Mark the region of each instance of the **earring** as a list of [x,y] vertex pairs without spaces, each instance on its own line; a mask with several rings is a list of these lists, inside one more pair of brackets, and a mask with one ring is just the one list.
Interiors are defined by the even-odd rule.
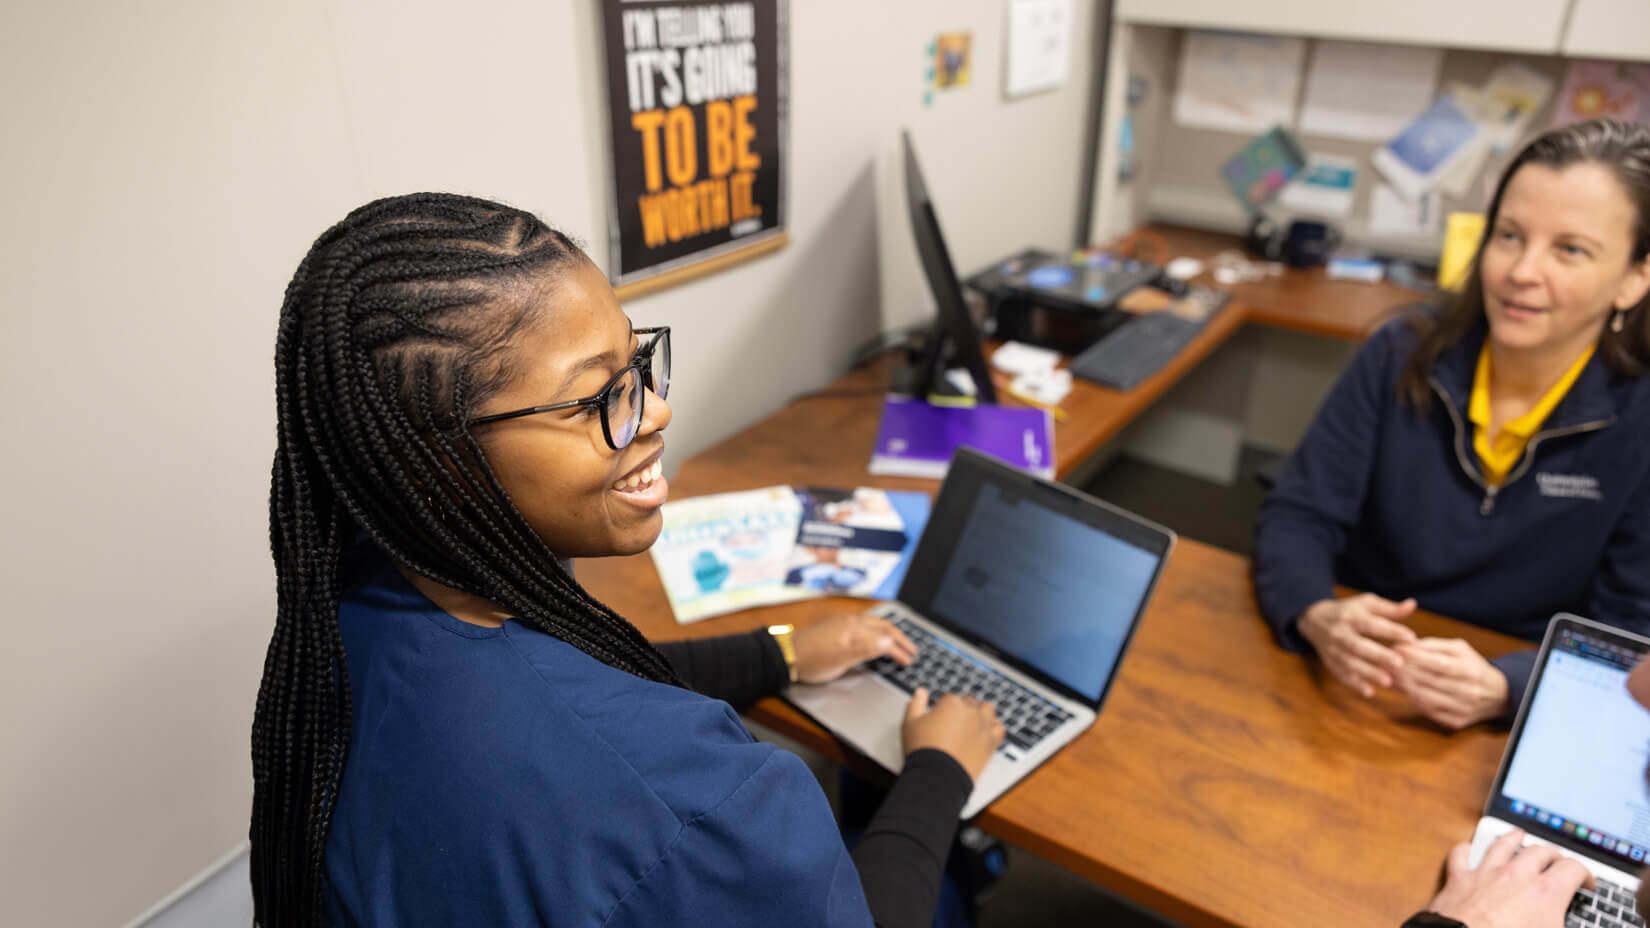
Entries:
[[1623,332],[1624,324],[1625,311],[1618,309],[1615,313],[1611,325],[1612,332],[1618,333]]

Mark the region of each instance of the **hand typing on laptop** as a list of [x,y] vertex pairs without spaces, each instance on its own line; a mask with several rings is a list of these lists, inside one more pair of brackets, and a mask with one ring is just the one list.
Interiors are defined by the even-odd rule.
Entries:
[[[1174,540],[1173,532],[1064,486],[1036,477],[965,446],[957,450],[895,600],[877,605],[841,640],[858,635],[860,645],[836,644],[817,678],[803,667],[784,698],[840,739],[889,771],[897,771],[924,740],[943,733],[949,746],[936,744],[964,764],[975,780],[960,817],[971,818],[1093,725]],[[841,661],[852,656],[875,657],[859,668],[844,669]]]
[[[900,666],[910,666],[918,655],[918,647],[903,631],[879,616],[869,612],[839,615],[795,630],[794,639],[797,680],[802,683],[821,684],[835,680],[857,664],[886,657]],[[906,756],[924,748],[937,749],[951,756],[976,780],[1003,740],[1006,732],[992,703],[950,692],[930,703],[928,690],[919,688],[908,702],[901,728],[901,739]]]
[[906,635],[884,619],[870,613],[840,615],[797,629],[794,634],[797,678],[802,683],[818,684],[834,680],[859,663],[886,656],[902,666],[908,665],[917,657],[917,647]]
[[1521,830],[1512,830],[1494,841],[1477,869],[1469,867],[1470,842],[1462,842],[1453,848],[1446,861],[1446,883],[1429,905],[1427,910],[1476,928],[1554,928],[1564,924],[1566,912],[1578,890],[1595,888],[1596,881],[1585,865],[1563,856],[1556,847],[1523,843],[1527,835]]
[[1644,928],[1645,922],[1636,912],[1645,896],[1642,868],[1650,854],[1650,782],[1646,778],[1644,746],[1650,738],[1650,666],[1650,638],[1562,612],[1551,620],[1483,813],[1470,844],[1457,845],[1448,856],[1446,884],[1430,905],[1432,912],[1411,919],[1410,926],[1469,925],[1473,928]]
[[922,748],[936,748],[950,755],[960,763],[973,779],[977,780],[994,753],[1003,742],[1005,728],[992,704],[954,693],[945,694],[930,707],[928,690],[918,687],[908,705],[901,729],[903,747],[907,756]]

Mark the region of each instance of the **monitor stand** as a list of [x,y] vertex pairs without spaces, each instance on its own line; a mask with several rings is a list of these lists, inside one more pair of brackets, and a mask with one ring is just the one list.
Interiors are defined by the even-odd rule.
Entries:
[[895,375],[893,392],[927,400],[932,399],[942,404],[950,403],[973,402],[983,392],[977,383],[975,395],[971,396],[958,388],[946,374],[953,369],[967,372],[967,366],[958,362],[949,336],[941,326],[937,325],[923,336],[920,346],[907,355],[909,359]]

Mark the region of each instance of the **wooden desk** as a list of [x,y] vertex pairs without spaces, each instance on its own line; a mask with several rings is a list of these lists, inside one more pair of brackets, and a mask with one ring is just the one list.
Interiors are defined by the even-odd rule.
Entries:
[[[1447,848],[1469,836],[1495,771],[1505,736],[1486,727],[1448,736],[1388,698],[1368,704],[1323,676],[1317,665],[1277,649],[1257,612],[1245,559],[1183,539],[1173,555],[1099,720],[1090,730],[980,816],[980,827],[1172,918],[1193,926],[1395,926],[1431,898]],[[684,463],[672,484],[673,498],[786,483],[935,490],[935,480],[872,477],[866,469],[889,367],[883,363],[852,372],[819,397],[803,399]],[[1294,277],[1247,286],[1276,289],[1281,304],[1257,310],[1267,291],[1247,291],[1165,370],[1127,394],[1081,383],[1064,405],[1071,416],[1056,431],[1059,473],[1067,473],[1248,320],[1354,338],[1395,305],[1414,297],[1406,291]],[[652,561],[642,556],[580,562],[579,578],[593,592],[657,640],[733,633],[780,621],[804,624],[863,603],[833,598],[754,610],[684,626],[675,625]],[[752,711],[753,718],[837,760],[854,762],[832,738],[780,701],[767,699]],[[1492,657],[1524,643],[1437,617],[1420,615],[1413,622],[1422,633],[1462,637]],[[1215,253],[1232,240],[1167,229],[1177,253]],[[1331,308],[1320,304],[1344,285],[1364,295]]]
[[[1223,287],[1243,309],[1246,321],[1359,342],[1393,314],[1395,309],[1423,298],[1422,292],[1390,284],[1330,279],[1322,268],[1289,271],[1280,276]],[[1234,236],[1163,224],[1152,224],[1145,230],[1163,240],[1171,257],[1185,256],[1207,261],[1224,250],[1241,250],[1241,241]],[[1207,272],[1193,281],[1201,285],[1216,286]]]
[[[1396,926],[1431,898],[1448,847],[1470,836],[1504,744],[1504,734],[1484,726],[1451,736],[1415,718],[1396,700],[1365,701],[1323,676],[1317,665],[1275,647],[1253,602],[1246,559],[1183,539],[1172,556],[1097,725],[984,812],[976,823],[993,834],[1189,926]],[[578,574],[587,587],[657,640],[725,634],[780,622],[803,624],[864,603],[836,598],[754,610],[680,627],[673,622],[656,572],[646,555],[580,562]],[[847,749],[778,700],[764,700],[750,714],[761,723],[842,762]],[[1525,644],[1507,637],[1433,616],[1418,616],[1413,623],[1421,633],[1462,637],[1493,657]],[[802,467],[787,478],[769,472],[768,481],[813,482],[817,473]],[[685,468],[689,486],[703,480],[700,458]]]

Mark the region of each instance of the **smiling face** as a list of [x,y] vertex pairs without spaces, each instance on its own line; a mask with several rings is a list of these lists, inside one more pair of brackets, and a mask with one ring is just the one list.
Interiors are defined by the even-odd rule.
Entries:
[[1539,164],[1524,164],[1508,183],[1482,253],[1480,272],[1491,339],[1498,349],[1552,362],[1572,361],[1597,340],[1613,311],[1634,307],[1650,287],[1650,263],[1632,260],[1632,235],[1637,215],[1625,188],[1604,165],[1584,162],[1557,169]]
[[[649,390],[643,401],[643,418],[637,436],[629,446],[616,452],[606,443],[598,409],[591,405],[509,419],[478,426],[474,433],[498,479],[527,522],[559,558],[635,554],[648,548],[661,532],[661,510],[669,488],[662,475],[663,430],[672,418],[668,404]],[[580,399],[597,393],[634,355],[638,344],[606,278],[592,263],[583,262],[545,282],[536,298],[546,303],[511,341],[506,363],[511,381],[474,411],[479,416]]]

